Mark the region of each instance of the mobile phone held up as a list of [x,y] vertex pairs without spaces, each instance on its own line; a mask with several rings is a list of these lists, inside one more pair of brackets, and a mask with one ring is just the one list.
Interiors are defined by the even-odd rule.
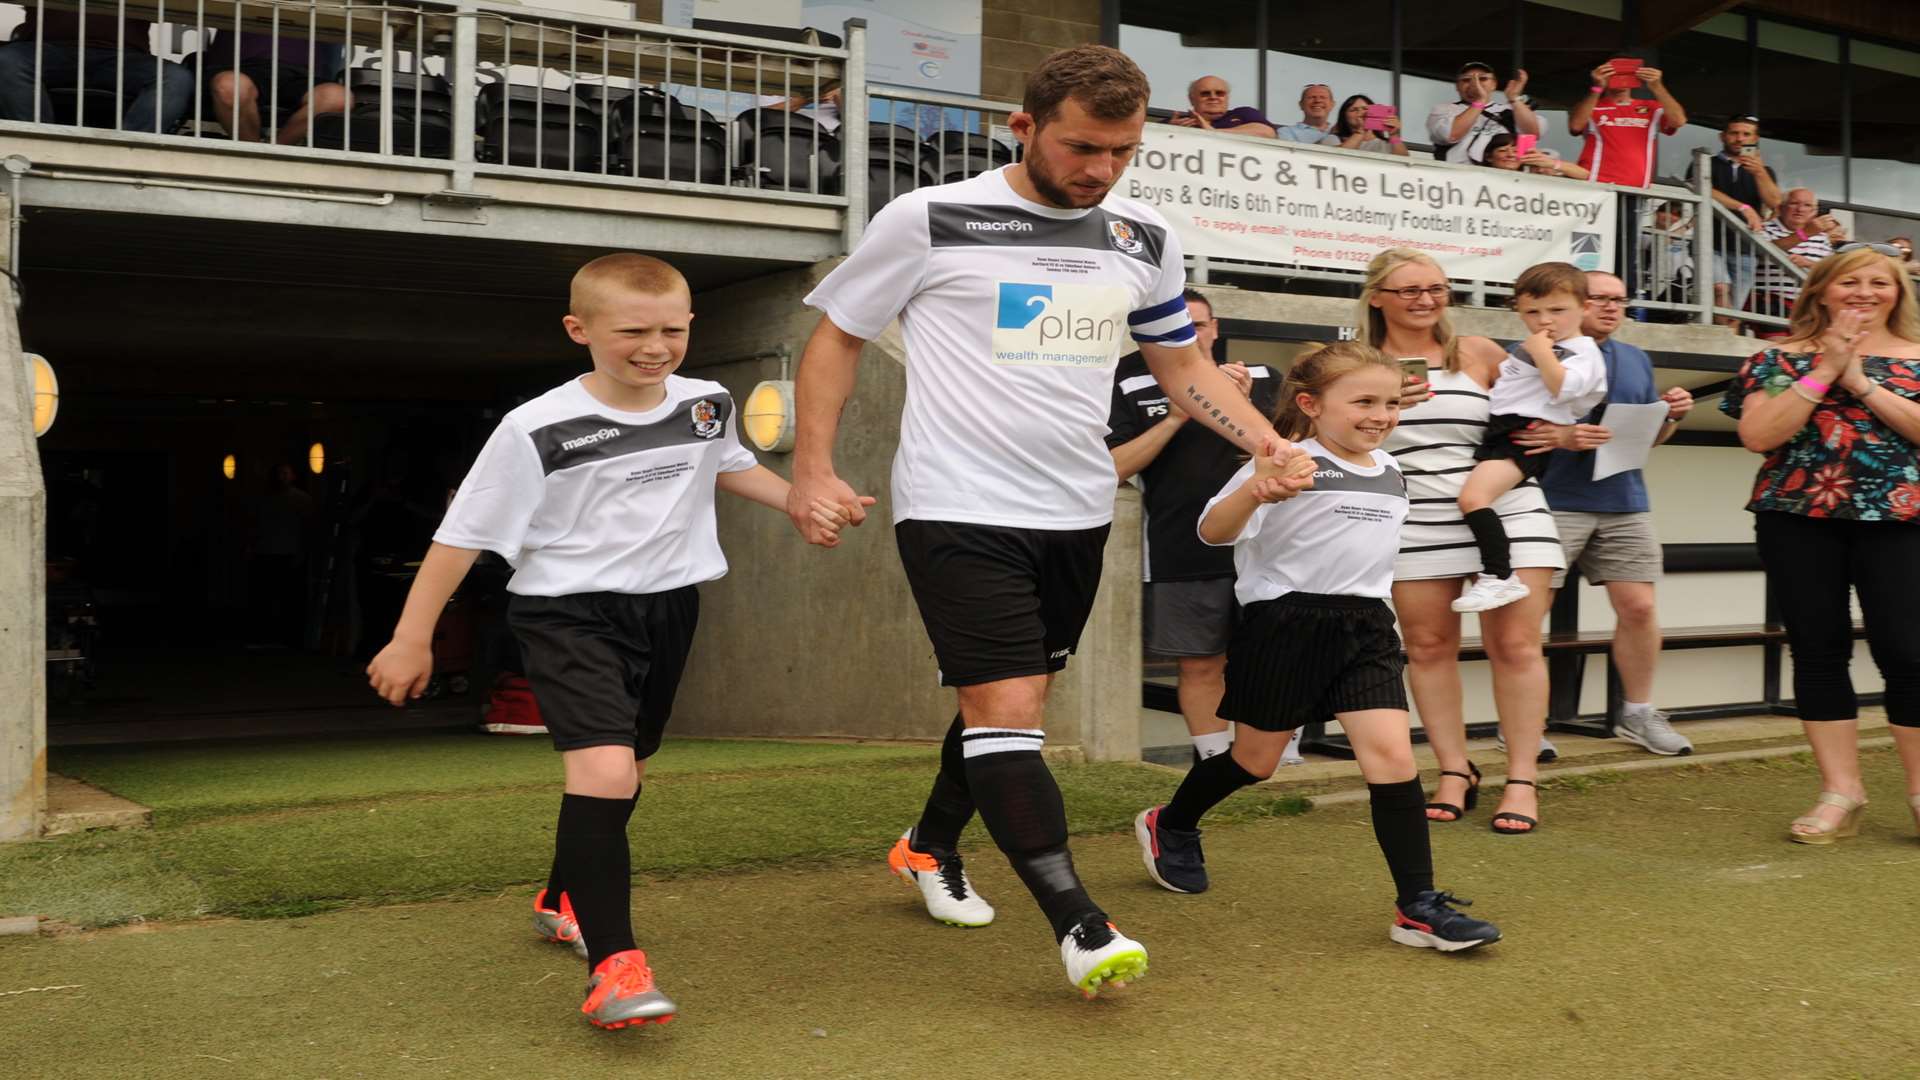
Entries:
[[1644,61],[1632,58],[1614,58],[1609,62],[1614,71],[1607,83],[1607,89],[1632,89],[1639,86],[1641,82],[1637,74]]
[[1757,145],[1742,145],[1738,150],[1739,156],[1750,156],[1758,152]]
[[1530,134],[1520,134],[1515,136],[1514,147],[1517,156],[1523,158],[1537,148],[1538,136]]
[[1384,134],[1387,130],[1385,121],[1389,118],[1397,117],[1397,110],[1395,106],[1386,104],[1372,104],[1367,107],[1363,120],[1363,127],[1368,131]]
[[1403,372],[1403,379],[1408,378],[1415,379],[1423,383],[1428,381],[1428,360],[1423,357],[1411,357],[1409,358],[1399,358],[1398,362]]

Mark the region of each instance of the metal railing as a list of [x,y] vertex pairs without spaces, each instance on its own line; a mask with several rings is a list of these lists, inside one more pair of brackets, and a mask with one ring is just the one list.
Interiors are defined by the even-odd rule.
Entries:
[[[848,76],[849,58],[864,49],[864,27],[850,24],[844,49],[522,7],[511,0],[357,2],[353,0],[32,0],[21,6],[32,28],[0,49],[0,71],[24,76],[19,101],[0,95],[0,129],[21,125],[106,139],[221,139],[233,149],[272,154],[332,153],[419,165],[447,161],[455,192],[470,187],[474,171],[528,170],[582,180],[753,193],[757,197],[841,205],[837,150],[807,108],[840,94],[854,110],[864,82]],[[50,14],[75,16],[92,35],[86,50],[39,32]]]
[[897,195],[915,188],[963,180],[1015,161],[1021,151],[1008,126],[1008,118],[1019,109],[1019,104],[937,92],[890,87],[871,91],[867,145],[869,214],[874,213]]

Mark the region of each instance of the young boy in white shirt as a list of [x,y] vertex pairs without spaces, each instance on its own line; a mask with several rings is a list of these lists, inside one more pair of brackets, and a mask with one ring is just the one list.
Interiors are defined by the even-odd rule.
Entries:
[[1483,570],[1451,607],[1455,612],[1479,612],[1501,607],[1527,597],[1531,591],[1512,570],[1508,537],[1494,505],[1499,497],[1543,472],[1548,458],[1513,442],[1512,435],[1540,421],[1562,425],[1573,424],[1606,397],[1605,360],[1594,341],[1580,332],[1587,294],[1585,273],[1567,262],[1549,262],[1527,268],[1514,283],[1514,307],[1531,333],[1502,362],[1490,394],[1490,424],[1457,502],[1482,556]]
[[[626,831],[647,759],[658,749],[698,620],[697,583],[722,577],[728,567],[717,540],[714,492],[726,490],[784,513],[789,483],[757,462],[737,438],[736,406],[723,385],[673,374],[685,357],[692,315],[689,285],[673,266],[642,254],[614,254],[590,261],[573,278],[565,331],[591,353],[593,370],[507,412],[481,452],[448,509],[409,593],[392,640],[367,667],[375,691],[396,706],[421,694],[432,672],[431,637],[440,612],[481,551],[496,551],[514,567],[508,619],[524,653],[527,676],[564,766],[565,782],[550,881],[534,901],[534,927],[550,940],[572,944],[590,967],[583,1015],[603,1029],[670,1020],[677,1008],[657,987],[631,927],[630,854]],[[811,511],[831,541],[845,523],[848,511],[819,502]]]

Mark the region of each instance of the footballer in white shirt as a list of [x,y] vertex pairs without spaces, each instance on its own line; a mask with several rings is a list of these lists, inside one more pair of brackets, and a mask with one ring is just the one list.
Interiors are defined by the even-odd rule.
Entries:
[[1146,950],[1117,931],[1074,874],[1059,791],[1042,758],[1044,704],[1051,675],[1066,664],[1093,605],[1118,477],[1104,443],[1113,369],[1129,335],[1172,400],[1218,434],[1305,477],[1309,467],[1194,343],[1178,237],[1151,206],[1111,194],[1142,138],[1149,87],[1135,63],[1111,47],[1083,46],[1054,53],[1033,71],[1009,127],[1025,149],[1021,162],[966,180],[901,195],[876,214],[859,246],[806,300],[824,312],[798,370],[792,518],[810,541],[822,533],[807,511],[816,502],[851,508],[859,525],[857,494],[834,472],[833,449],[840,415],[853,389],[861,346],[898,318],[907,347],[906,398],[890,486],[896,542],[945,684],[957,688],[959,707],[924,814],[889,853],[893,870],[919,887],[932,918],[961,925],[983,925],[994,911],[970,886],[957,853],[958,834],[976,809],[1051,923],[1069,982],[1088,997],[1145,973]]
[[[677,270],[659,259],[620,253],[593,260],[574,275],[564,328],[590,354],[594,369],[508,412],[460,486],[411,587],[392,640],[367,667],[374,690],[395,706],[421,694],[432,672],[431,640],[438,616],[482,550],[497,552],[514,568],[508,617],[545,724],[563,758],[565,782],[550,878],[533,902],[535,928],[550,941],[569,943],[586,961],[590,980],[581,1012],[598,1027],[614,1029],[671,1019],[677,1006],[658,989],[631,927],[628,827],[647,760],[659,747],[698,621],[697,585],[727,572],[714,527],[716,488],[780,510],[787,507],[788,483],[756,461],[738,440],[735,403],[721,384],[675,375],[685,356],[692,317],[690,288]],[[830,547],[848,516],[841,506],[821,503],[807,517]]]
[[1331,717],[1339,722],[1368,784],[1374,832],[1396,889],[1395,914],[1389,938],[1400,944],[1451,952],[1480,947],[1500,939],[1498,928],[1455,910],[1452,894],[1436,889],[1424,797],[1412,751],[1401,645],[1389,605],[1401,523],[1408,517],[1407,486],[1394,458],[1380,447],[1398,422],[1403,378],[1397,362],[1360,342],[1343,342],[1296,359],[1286,379],[1278,425],[1316,464],[1311,487],[1293,488],[1269,461],[1249,461],[1208,504],[1196,527],[1201,540],[1212,545],[1233,544],[1241,614],[1228,650],[1226,688],[1218,714],[1237,725],[1233,748],[1195,764],[1168,803],[1143,810],[1136,818],[1136,836],[1149,877],[1172,892],[1199,893],[1210,885],[1198,830],[1201,817],[1232,794],[1273,774],[1293,730]]

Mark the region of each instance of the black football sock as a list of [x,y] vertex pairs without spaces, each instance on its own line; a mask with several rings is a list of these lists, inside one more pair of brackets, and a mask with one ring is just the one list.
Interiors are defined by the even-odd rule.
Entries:
[[1044,732],[1037,729],[973,728],[965,733],[963,747],[968,783],[985,826],[1046,915],[1058,942],[1090,915],[1105,922],[1105,913],[1091,901],[1077,875],[1067,845],[1067,825],[1061,793],[1040,752],[1044,742]]
[[1398,904],[1405,906],[1421,892],[1433,889],[1434,875],[1425,806],[1425,794],[1417,777],[1400,783],[1368,784],[1372,820],[1376,838],[1386,860],[1395,885]]
[[[561,898],[565,890],[565,884],[562,874],[561,861],[556,840],[556,853],[544,891],[543,899],[548,910],[559,911]],[[625,815],[626,822],[630,822],[640,793],[638,785],[635,794],[628,800]]]
[[630,855],[625,825],[636,800],[630,798],[608,799],[568,793],[563,796],[557,839],[558,859],[569,897],[587,947],[589,970],[614,953],[636,948],[631,922]]
[[1200,819],[1205,813],[1243,787],[1259,782],[1260,778],[1246,771],[1230,753],[1213,755],[1191,768],[1171,799],[1161,810],[1158,820],[1161,827],[1184,830],[1196,830]]
[[1464,516],[1481,554],[1484,572],[1495,577],[1506,578],[1512,575],[1510,544],[1508,536],[1497,512],[1490,507],[1471,511]]
[[944,854],[955,852],[962,831],[975,812],[974,800],[967,787],[965,764],[961,748],[964,729],[961,717],[957,713],[943,741],[940,769],[913,835],[912,847],[920,852]]

